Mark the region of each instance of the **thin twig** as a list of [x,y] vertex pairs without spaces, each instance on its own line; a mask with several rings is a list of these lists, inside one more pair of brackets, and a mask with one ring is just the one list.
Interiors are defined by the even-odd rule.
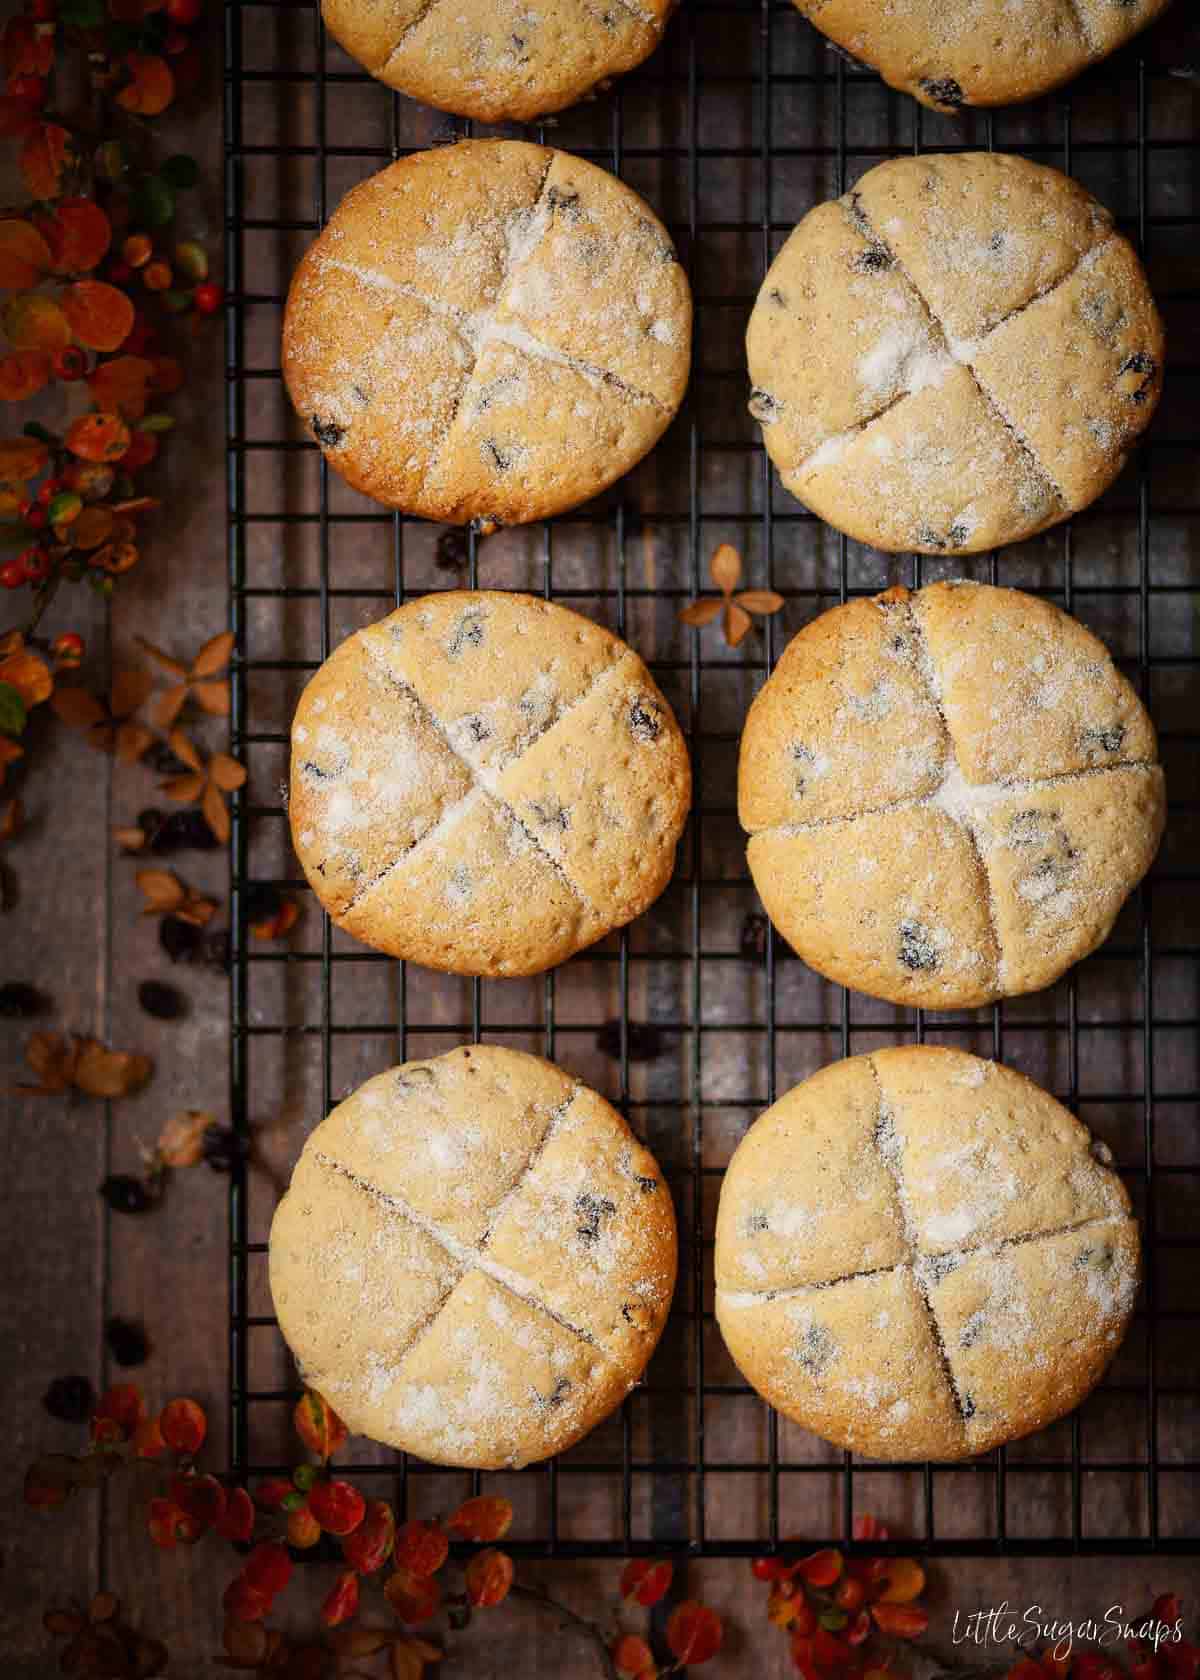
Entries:
[[515,1584],[511,1587],[511,1596],[522,1599],[558,1616],[563,1622],[588,1638],[596,1648],[606,1680],[619,1680],[618,1672],[610,1654],[608,1643],[600,1627],[574,1611],[538,1588]]

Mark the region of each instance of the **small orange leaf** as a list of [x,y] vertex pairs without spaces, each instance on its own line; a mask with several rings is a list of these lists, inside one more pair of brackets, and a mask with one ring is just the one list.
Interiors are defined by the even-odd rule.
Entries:
[[210,715],[227,716],[231,708],[231,690],[228,680],[196,681],[191,688],[192,696],[200,707]]
[[168,744],[173,754],[191,769],[198,772],[203,771],[203,765],[198,753],[187,735],[182,730],[171,730],[168,739]]
[[293,1422],[297,1433],[305,1445],[323,1461],[327,1461],[345,1442],[348,1432],[344,1423],[322,1395],[308,1388],[294,1409]]
[[508,1531],[513,1520],[513,1506],[509,1500],[496,1496],[478,1496],[465,1501],[450,1518],[445,1526],[465,1539],[478,1542],[489,1542],[502,1538]]
[[841,1552],[832,1548],[824,1548],[802,1559],[793,1567],[793,1573],[797,1574],[810,1586],[821,1589],[832,1585],[842,1576],[844,1564]]
[[688,1600],[678,1605],[668,1621],[666,1631],[667,1644],[681,1666],[699,1664],[711,1659],[720,1649],[723,1637],[723,1627],[720,1619],[712,1609],[696,1601]]
[[17,689],[26,707],[30,708],[48,699],[54,690],[53,677],[45,661],[35,654],[23,649],[0,662],[0,681]]
[[174,1169],[183,1169],[199,1164],[203,1157],[203,1136],[209,1126],[216,1124],[215,1115],[204,1111],[188,1110],[173,1116],[164,1124],[156,1143],[156,1155],[163,1164]]
[[101,503],[84,507],[70,527],[66,539],[73,546],[82,550],[90,550],[98,547],[110,538],[113,527],[113,515],[110,509]]
[[71,328],[63,311],[53,299],[43,294],[24,292],[9,300],[3,315],[4,332],[15,349],[55,350],[64,348],[71,343]]
[[325,1626],[334,1627],[350,1620],[357,1614],[359,1603],[359,1577],[352,1569],[341,1573],[320,1607],[320,1618]]
[[202,796],[205,790],[206,782],[202,772],[191,772],[169,778],[160,784],[161,790],[167,797],[179,803],[192,803]]
[[70,135],[60,125],[39,123],[26,138],[20,157],[21,172],[32,197],[38,200],[50,200],[58,196],[62,175],[71,150]]
[[914,1639],[919,1637],[927,1630],[929,1617],[926,1611],[915,1605],[880,1602],[870,1605],[870,1615],[882,1632],[901,1638]]
[[489,1547],[472,1557],[465,1570],[465,1583],[469,1602],[475,1607],[486,1608],[498,1605],[508,1596],[514,1577],[513,1559],[505,1552]]
[[231,835],[231,820],[220,791],[213,781],[208,781],[200,802],[202,814],[219,843],[228,845]]
[[146,410],[148,385],[153,373],[153,364],[145,358],[129,355],[123,355],[99,364],[89,376],[88,383],[94,404],[101,410],[120,413],[126,420],[135,421],[141,419]]
[[393,1611],[401,1621],[409,1625],[415,1625],[430,1619],[437,1611],[440,1601],[440,1587],[435,1577],[419,1577],[404,1569],[397,1569],[384,1584],[384,1594]]
[[704,597],[688,604],[678,613],[681,621],[691,626],[700,627],[707,624],[717,617],[724,605],[719,597]]
[[724,637],[729,646],[737,647],[752,627],[752,619],[749,613],[732,601],[726,601],[724,605],[722,623]]
[[74,454],[85,460],[100,462],[118,460],[128,447],[130,433],[123,420],[116,414],[90,413],[80,417],[73,422],[66,435],[66,447]]
[[84,274],[98,266],[108,252],[112,235],[110,219],[95,201],[83,198],[74,198],[62,201],[55,206],[53,214],[40,220],[39,227],[49,248],[54,272],[60,274]]
[[119,725],[115,732],[113,747],[116,758],[122,763],[133,763],[138,761],[150,747],[154,739],[153,733],[147,726],[126,722]]
[[165,60],[155,55],[132,53],[127,56],[126,63],[132,79],[116,96],[117,103],[126,110],[145,117],[159,116],[172,102],[175,92],[174,77]]
[[619,1638],[613,1646],[610,1654],[614,1665],[621,1676],[638,1677],[647,1670],[653,1670],[654,1664],[653,1653],[645,1640],[635,1635],[627,1634]]
[[233,632],[227,630],[211,638],[201,647],[192,661],[191,674],[198,677],[210,677],[223,670],[228,663],[233,650],[235,639]]
[[784,598],[776,592],[768,590],[746,590],[738,593],[735,598],[736,603],[752,613],[767,616],[774,614],[784,606]]
[[48,383],[51,371],[50,358],[46,351],[33,349],[16,352],[0,359],[0,400],[11,401],[22,401],[35,394]]
[[25,483],[39,474],[49,461],[49,450],[45,444],[33,438],[18,437],[0,440],[0,481],[8,483]]
[[62,307],[77,340],[86,347],[104,352],[116,351],[133,329],[135,314],[133,304],[126,294],[106,282],[82,279],[65,289],[62,298]]
[[710,563],[710,574],[715,585],[726,595],[731,594],[740,580],[742,569],[742,560],[738,551],[732,544],[723,543],[715,550]]
[[649,1607],[659,1602],[669,1589],[673,1578],[673,1564],[668,1560],[633,1559],[626,1565],[620,1578],[620,1590],[622,1598],[628,1603],[636,1603],[644,1607]]
[[32,286],[50,269],[52,260],[51,252],[44,237],[30,222],[23,219],[11,218],[0,221],[0,290],[23,290]]
[[209,762],[209,773],[214,784],[223,791],[231,792],[243,786],[247,778],[246,768],[228,754],[218,752],[213,755]]
[[924,1570],[915,1559],[901,1557],[886,1560],[883,1571],[886,1587],[878,1596],[880,1602],[898,1604],[909,1603],[918,1597],[924,1589],[926,1579]]

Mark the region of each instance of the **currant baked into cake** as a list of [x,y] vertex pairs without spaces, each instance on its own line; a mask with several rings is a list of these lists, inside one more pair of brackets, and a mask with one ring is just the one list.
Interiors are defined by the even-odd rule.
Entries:
[[851,56],[877,70],[887,83],[939,111],[954,111],[965,105],[993,106],[1031,99],[1070,80],[1130,40],[1165,9],[1169,0],[886,0],[794,0],[801,12]]
[[519,0],[394,0],[323,0],[322,12],[326,28],[350,54],[383,83],[436,108],[489,123],[527,121],[568,107],[643,61],[660,43],[674,0],[545,0],[535,9]]
[[1141,1277],[1138,1227],[1108,1151],[1062,1106],[1021,1074],[957,1050],[911,1045],[836,1062],[796,1087],[758,1119],[737,1148],[723,1181],[716,1228],[716,1317],[731,1355],[750,1384],[783,1414],[840,1447],[882,1459],[962,1459],[1045,1427],[1081,1403],[1113,1358],[1127,1329]]
[[583,617],[542,599],[498,592],[455,590],[419,598],[343,642],[318,670],[301,695],[293,722],[289,811],[294,848],[310,884],[333,920],[354,936],[386,952],[454,973],[498,976],[540,973],[642,913],[667,886],[691,799],[688,752],[673,713],[642,661],[620,638]]
[[353,487],[387,505],[439,521],[514,524],[549,516],[594,496],[628,471],[658,440],[679,407],[689,374],[691,294],[668,233],[640,197],[608,172],[561,152],[516,141],[462,141],[404,158],[350,191],[298,266],[289,291],[283,327],[282,369],[293,404],[330,463]]
[[1103,207],[1076,183],[1054,170],[1011,155],[976,153],[898,158],[874,167],[843,199],[819,205],[802,220],[769,268],[746,333],[752,410],[785,488],[831,524],[863,543],[889,551],[972,553],[1026,538],[1091,504],[1117,476],[1153,413],[1162,388],[1163,327],[1137,256]]
[[1097,638],[1051,603],[1018,591],[960,581],[855,600],[821,615],[794,638],[750,709],[742,739],[738,775],[739,819],[750,834],[747,856],[756,887],[772,922],[803,959],[831,980],[898,1004],[936,1008],[973,1007],[1047,986],[1105,940],[1122,905],[1154,859],[1163,828],[1166,799],[1153,726],[1134,692]]
[[328,1398],[352,1430],[436,1463],[483,1469],[517,1466],[566,1449],[606,1416],[640,1377],[665,1323],[677,1272],[673,1204],[655,1161],[606,1101],[548,1061],[497,1046],[477,1045],[394,1068],[367,1081],[311,1133],[272,1223],[269,1282],[280,1325],[307,1382]]

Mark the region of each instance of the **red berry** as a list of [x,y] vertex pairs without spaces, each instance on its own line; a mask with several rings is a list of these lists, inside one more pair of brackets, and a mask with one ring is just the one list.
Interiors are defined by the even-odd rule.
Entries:
[[215,314],[221,307],[224,301],[224,294],[221,287],[211,282],[206,282],[197,286],[193,294],[195,307],[198,313],[205,315]]
[[23,519],[27,519],[30,512],[35,506],[32,500],[28,498],[23,498],[18,505],[18,514]]
[[0,569],[0,586],[10,590],[21,586],[25,581],[24,565],[20,559],[7,561]]
[[40,108],[45,102],[47,91],[47,82],[44,77],[33,74],[18,74],[10,77],[8,83],[8,94],[20,103],[35,109]]
[[82,658],[85,645],[83,639],[78,633],[68,632],[57,636],[52,645],[52,651],[56,658],[76,661]]
[[31,583],[42,583],[49,575],[51,567],[50,557],[47,551],[35,547],[27,550],[20,556],[24,580]]
[[757,1580],[765,1582],[776,1581],[786,1572],[786,1566],[781,1559],[766,1557],[760,1557],[753,1560],[751,1564],[752,1573]]
[[40,529],[45,526],[47,519],[46,508],[35,504],[29,508],[24,517],[26,525],[33,529]]
[[43,482],[37,491],[36,500],[43,505],[48,504],[58,492],[61,487],[60,479],[52,477]]
[[173,25],[183,28],[191,25],[198,21],[202,10],[201,0],[166,0],[165,11],[167,18]]

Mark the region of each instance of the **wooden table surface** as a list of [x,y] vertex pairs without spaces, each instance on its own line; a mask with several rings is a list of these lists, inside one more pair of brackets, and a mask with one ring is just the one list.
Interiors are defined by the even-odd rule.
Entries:
[[[0,1518],[0,1644],[6,1676],[44,1676],[52,1669],[39,1619],[45,1604],[109,1585],[172,1650],[172,1676],[216,1675],[220,1591],[231,1573],[228,1550],[212,1542],[173,1556],[157,1553],[141,1530],[140,1512],[120,1488],[105,1499],[82,1493],[65,1512],[39,1518],[22,1513],[18,1492],[23,1466],[42,1450],[79,1450],[81,1431],[50,1419],[39,1402],[50,1379],[70,1371],[89,1375],[99,1389],[122,1376],[105,1353],[102,1325],[112,1313],[145,1322],[153,1346],[148,1364],[134,1374],[153,1402],[181,1393],[206,1404],[213,1433],[205,1458],[214,1467],[227,1461],[227,1181],[203,1167],[173,1176],[164,1206],[142,1219],[108,1214],[96,1191],[108,1172],[136,1172],[166,1117],[186,1107],[228,1112],[228,996],[222,976],[167,962],[158,945],[156,919],[141,916],[134,862],[118,853],[109,831],[158,799],[149,770],[118,768],[48,717],[36,716],[29,735],[28,830],[8,856],[19,883],[19,901],[0,924],[1,980],[29,980],[53,998],[53,1013],[35,1024],[83,1033],[153,1055],[156,1075],[145,1093],[117,1103],[9,1096],[3,1140],[7,1209],[0,1227],[0,1269],[4,1276],[0,1415],[8,1421],[7,1495]],[[89,642],[86,676],[99,688],[109,665],[136,659],[135,634],[184,655],[226,623],[220,327],[213,327],[195,356],[189,386],[170,404],[180,423],[153,478],[167,506],[151,518],[146,557],[120,584],[108,613],[83,589],[54,612],[52,629],[77,628]],[[1072,1618],[1101,1615],[1115,1601],[1134,1611],[1168,1588],[1194,1599],[1200,1580],[1196,1559],[1116,1558],[1097,1560],[956,1560],[932,1566],[933,1640],[949,1647],[954,1613],[1006,1602]],[[707,1670],[715,1675],[789,1673],[785,1638],[765,1623],[761,1595],[743,1562],[708,1562],[687,1568],[685,1588],[724,1611],[729,1630],[727,1651]],[[459,1642],[458,1672],[483,1677],[521,1670],[530,1675],[598,1673],[582,1645],[514,1605]],[[163,125],[165,149],[192,150],[205,167],[194,230],[216,250],[221,240],[219,46],[213,30],[209,81],[200,95]],[[285,1103],[282,1091],[253,1114],[263,1160],[283,1172],[314,1118],[310,1087]],[[591,1615],[614,1594],[616,1566],[555,1564],[526,1571]],[[157,1023],[138,1008],[137,985],[147,978],[169,979],[189,1000],[182,1021]],[[192,884],[228,901],[225,854],[185,853],[170,862]],[[0,1060],[7,1089],[20,1077],[27,1024],[0,1021]],[[289,1595],[289,1619],[302,1624],[329,1576],[319,1568]],[[1197,1534],[1195,1488],[1180,1492],[1175,1532]],[[825,1525],[824,1499],[790,1513],[813,1533]],[[907,1508],[880,1487],[880,1514],[903,1523]],[[268,1207],[277,1183],[262,1176],[254,1193]],[[1194,1415],[1181,1421],[1182,1438],[1196,1448]],[[1194,545],[1184,559],[1196,577]]]

